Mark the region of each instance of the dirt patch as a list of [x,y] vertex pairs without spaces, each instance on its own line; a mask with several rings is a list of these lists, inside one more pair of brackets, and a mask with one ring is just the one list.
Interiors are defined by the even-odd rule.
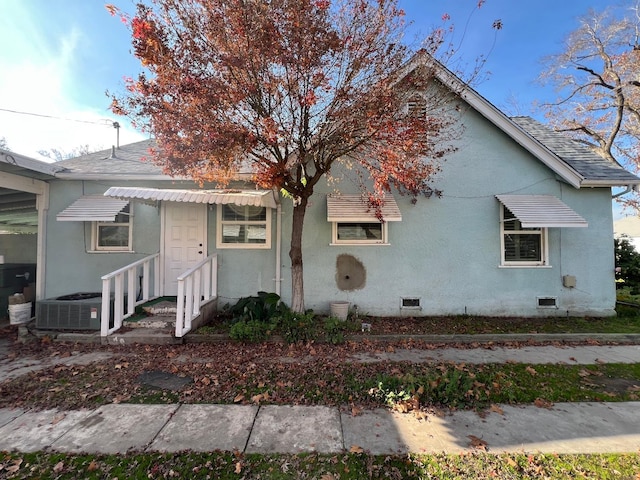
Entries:
[[604,392],[605,392],[617,395],[623,395],[627,393],[633,393],[640,392],[640,380],[620,378],[611,378],[605,376],[589,377],[588,382],[593,385],[601,386]]

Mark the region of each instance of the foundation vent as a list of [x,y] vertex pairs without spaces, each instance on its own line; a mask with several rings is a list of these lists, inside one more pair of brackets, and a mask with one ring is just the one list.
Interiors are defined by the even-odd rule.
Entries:
[[401,308],[404,309],[408,309],[419,310],[421,309],[420,298],[416,297],[402,297],[401,300]]
[[555,297],[537,297],[537,304],[538,308],[550,308],[548,309],[558,308],[557,303],[557,298]]

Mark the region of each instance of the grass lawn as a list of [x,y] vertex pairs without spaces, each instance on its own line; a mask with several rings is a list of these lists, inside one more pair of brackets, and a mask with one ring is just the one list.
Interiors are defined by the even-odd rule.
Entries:
[[492,454],[375,456],[365,453],[349,453],[330,455],[307,454],[295,455],[247,455],[218,452],[205,453],[100,455],[67,455],[52,453],[14,454],[0,454],[0,477],[10,479],[54,478],[59,479],[222,479],[298,479],[302,478],[323,480],[402,479],[520,479],[524,478],[549,479],[635,479],[640,469],[640,455],[598,455]]
[[[528,404],[538,402],[613,401],[637,401],[640,394],[640,364],[548,365],[533,365],[518,363],[471,365],[447,363],[438,364],[385,361],[361,364],[350,357],[353,353],[405,348],[401,343],[349,342],[341,345],[321,344],[288,345],[276,343],[248,344],[227,342],[220,344],[112,347],[114,361],[79,365],[57,365],[0,383],[0,407],[79,409],[90,408],[114,402],[139,403],[248,403],[340,406],[354,404],[361,408],[375,408],[408,402],[412,409],[428,407],[483,410],[494,404]],[[159,370],[192,380],[175,391],[147,388],[137,379],[148,370]],[[76,349],[77,345],[64,346],[55,344],[47,347],[51,355],[65,355],[65,348]],[[420,347],[414,341],[410,347]]]
[[[215,344],[101,347],[115,352],[113,361],[82,365],[58,365],[0,383],[0,407],[78,409],[116,402],[143,403],[240,403],[319,405],[352,405],[362,408],[390,407],[400,411],[429,408],[482,410],[496,408],[496,404],[535,404],[542,407],[559,402],[594,401],[639,401],[640,391],[640,364],[536,365],[512,363],[491,365],[435,364],[384,361],[365,365],[349,359],[353,353],[401,348],[433,348],[420,341],[375,342],[375,335],[397,333],[406,334],[543,333],[640,333],[640,315],[634,307],[620,307],[617,317],[602,319],[578,318],[522,319],[455,317],[402,319],[361,317],[347,321],[340,333],[362,335],[360,323],[371,323],[371,341],[326,343],[322,320],[313,334],[319,340],[292,344],[263,342],[253,344],[231,341]],[[0,478],[15,479],[53,478],[58,479],[283,479],[304,478],[324,480],[375,479],[538,479],[640,479],[640,454],[561,455],[545,454],[492,454],[483,452],[461,455],[400,455],[376,456],[359,450],[336,454],[264,455],[212,451],[205,453],[182,452],[173,454],[131,452],[123,455],[68,455],[48,452],[24,453],[0,452]],[[177,391],[147,389],[136,380],[145,370],[160,370],[190,378],[194,381]],[[32,347],[39,357],[64,356],[90,346],[43,343]],[[200,333],[229,333],[229,319],[221,316]],[[633,303],[640,300],[622,290],[620,300]],[[16,357],[27,352],[15,351]]]

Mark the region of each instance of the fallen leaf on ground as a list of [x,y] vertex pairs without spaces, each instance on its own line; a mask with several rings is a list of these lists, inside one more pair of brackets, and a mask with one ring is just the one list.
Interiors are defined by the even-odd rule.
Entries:
[[496,404],[492,404],[489,410],[492,412],[497,413],[501,415],[504,415],[504,411],[501,407]]
[[9,466],[4,468],[4,470],[10,473],[15,473],[19,470],[21,465],[23,461],[22,459],[15,459],[14,461],[13,459],[13,464]]
[[52,425],[56,425],[57,424],[66,417],[66,414],[62,413],[57,415],[53,418],[53,419],[51,423]]
[[419,420],[426,420],[428,419],[428,415],[425,411],[419,410],[417,410],[413,412],[415,418]]
[[361,447],[357,445],[352,445],[350,448],[350,453],[363,453],[364,451],[365,450]]
[[234,403],[238,403],[242,402],[245,398],[243,394],[238,394],[234,399]]
[[269,399],[269,396],[267,392],[264,393],[255,395],[254,396],[250,398],[252,402],[258,404],[262,401],[264,400],[265,401]]
[[543,408],[550,409],[553,405],[553,403],[547,400],[541,398],[537,398],[534,402],[534,405],[539,408]]
[[468,438],[470,438],[470,442],[469,446],[476,449],[480,450],[487,451],[487,446],[488,446],[487,442],[480,438],[474,435],[468,435]]
[[58,473],[60,473],[64,468],[64,462],[60,461],[53,467],[53,472]]
[[532,375],[537,375],[538,373],[535,369],[530,366],[527,366],[525,370]]

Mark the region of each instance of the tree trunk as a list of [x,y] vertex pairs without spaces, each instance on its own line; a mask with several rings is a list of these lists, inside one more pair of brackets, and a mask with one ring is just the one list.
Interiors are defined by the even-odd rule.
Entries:
[[303,269],[302,244],[302,237],[304,221],[307,205],[307,198],[302,198],[300,204],[295,206],[293,210],[292,229],[290,249],[289,255],[291,260],[291,272],[292,286],[291,309],[295,312],[303,313],[305,310],[304,300]]

